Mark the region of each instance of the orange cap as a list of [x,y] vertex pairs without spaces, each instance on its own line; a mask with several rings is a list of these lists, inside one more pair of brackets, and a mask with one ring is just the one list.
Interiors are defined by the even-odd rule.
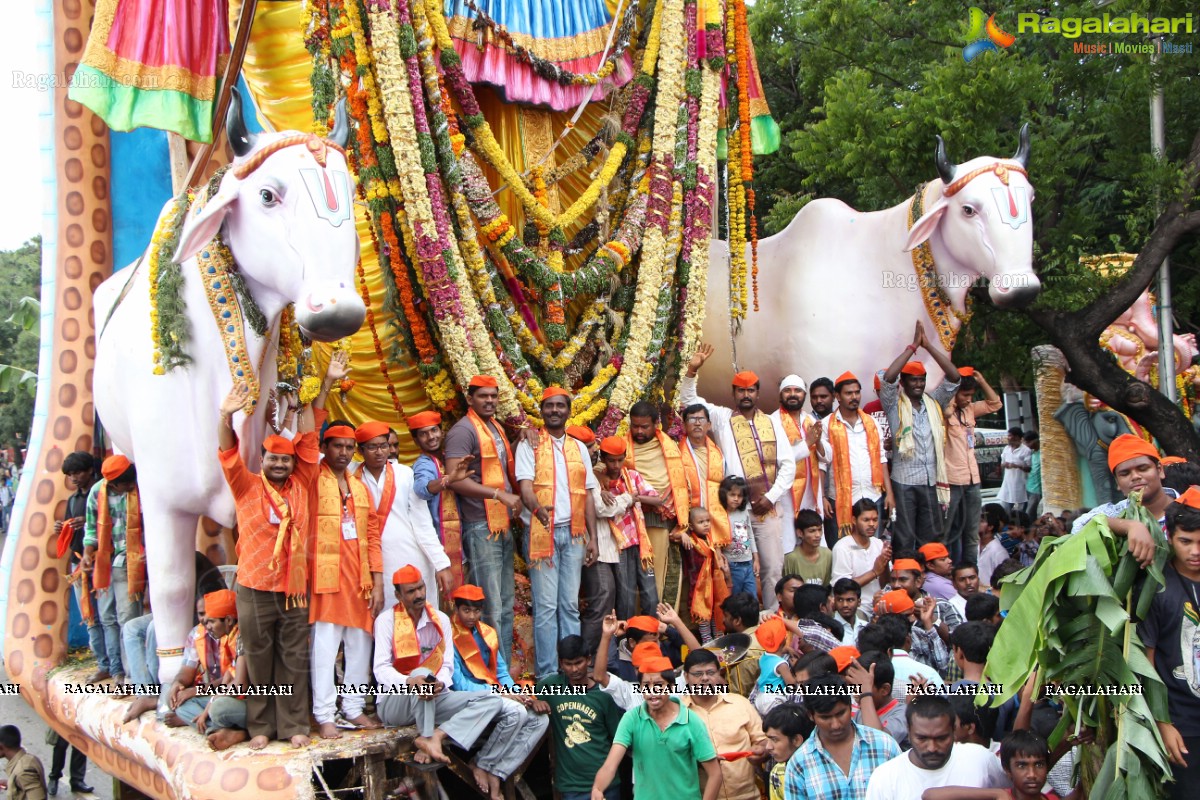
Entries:
[[284,455],[295,455],[295,448],[293,442],[283,437],[276,435],[271,435],[266,438],[263,443],[263,447],[267,452]]
[[961,378],[962,377],[971,377],[975,375],[975,369],[970,366],[962,366],[957,368]]
[[566,390],[557,386],[549,386],[544,389],[540,400],[543,402],[552,397],[559,396],[564,396],[570,398],[570,393]]
[[390,428],[386,423],[378,421],[369,421],[361,425],[356,429],[354,434],[356,441],[360,444],[364,443],[374,438],[382,436],[386,437],[390,432]]
[[1188,507],[1196,510],[1200,510],[1200,487],[1194,485],[1178,497],[1177,502]]
[[236,593],[228,589],[222,589],[204,595],[205,616],[220,619],[231,616],[235,618],[238,616],[236,602]]
[[925,572],[920,563],[915,559],[909,559],[898,559],[892,562],[892,571],[906,571]]
[[439,426],[442,420],[440,413],[433,411],[425,411],[410,415],[406,419],[409,431],[414,431],[422,428]]
[[1176,456],[1167,456],[1160,459],[1160,464],[1164,466],[1187,463],[1187,459]]
[[410,564],[406,564],[394,572],[392,581],[393,585],[409,584],[422,582],[423,578],[419,570],[414,566]]
[[901,373],[910,376],[923,376],[927,375],[925,366],[920,361],[911,361],[902,366]]
[[949,557],[950,553],[944,544],[935,542],[926,544],[917,549],[925,558],[927,563],[935,559]]
[[620,437],[610,436],[602,440],[600,444],[600,452],[615,456],[624,456],[627,451],[627,445],[625,439]]
[[463,584],[450,593],[450,599],[455,600],[463,600],[475,602],[482,602],[485,598],[483,590],[478,586],[470,584]]
[[1108,464],[1110,471],[1115,472],[1118,466],[1125,462],[1142,456],[1146,456],[1156,461],[1161,457],[1155,446],[1132,434],[1124,434],[1115,438],[1110,444],[1108,450]]
[[846,382],[850,382],[851,381],[861,383],[857,377],[851,371],[847,371],[843,373],[834,381],[835,387]]
[[647,674],[660,673],[674,670],[674,666],[668,657],[662,656],[651,656],[644,659],[640,671],[641,674]]
[[756,639],[768,653],[775,653],[787,639],[787,629],[780,617],[772,617],[756,627],[755,633]]
[[124,455],[116,454],[106,458],[102,463],[101,469],[101,473],[104,479],[110,481],[117,479],[123,474],[132,466],[132,462]]
[[659,621],[651,616],[643,615],[632,617],[626,621],[626,628],[638,630],[648,633],[654,634],[658,633],[659,627]]
[[841,646],[833,648],[829,651],[829,655],[834,658],[838,673],[842,672],[851,664],[853,660],[861,656],[860,650],[853,646]]
[[327,441],[331,439],[340,438],[356,439],[356,434],[355,429],[347,425],[337,425],[326,428],[322,441]]
[[566,432],[569,436],[589,446],[596,441],[596,433],[586,426],[567,426]]
[[881,379],[877,372],[873,377],[873,382],[874,390],[878,393],[881,389],[882,384]]
[[498,388],[498,383],[495,377],[483,375],[474,375],[469,382],[469,387],[484,388]]
[[631,662],[637,671],[641,671],[641,666],[643,661],[649,658],[654,658],[663,657],[661,649],[657,642],[644,641],[635,646],[631,652]]
[[904,614],[915,608],[915,604],[907,592],[901,589],[896,589],[883,594],[876,603],[875,610],[877,614],[897,613]]
[[734,374],[732,381],[732,386],[740,388],[750,388],[759,383],[759,378],[753,371],[744,371]]

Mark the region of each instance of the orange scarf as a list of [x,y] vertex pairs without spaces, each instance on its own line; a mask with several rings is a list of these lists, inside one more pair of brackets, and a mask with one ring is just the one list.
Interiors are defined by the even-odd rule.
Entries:
[[228,634],[222,637],[219,643],[221,679],[224,680],[225,676],[233,670],[236,658],[239,633],[239,627],[235,624]]
[[[835,507],[839,538],[849,534],[853,526],[853,493],[848,437],[845,423],[839,412],[829,416],[829,435],[832,452],[832,467],[834,471],[836,502]],[[866,432],[869,458],[871,463],[871,482],[877,490],[882,490],[883,480],[883,468],[880,462],[881,446],[878,429],[872,417],[859,410],[858,414]]]
[[[136,485],[126,496],[126,562],[128,595],[131,600],[136,600],[144,593],[146,585],[146,567],[139,497]],[[108,481],[102,479],[97,497],[97,543],[95,558],[94,589],[106,589],[110,587],[114,545],[112,537],[113,526],[107,497]]]
[[[439,528],[443,548],[450,560],[450,566],[455,586],[463,585],[462,563],[461,521],[454,492],[448,488],[444,488],[441,493]],[[430,456],[435,466],[438,478],[443,478],[445,473],[441,460],[435,456]]]
[[288,579],[285,604],[286,608],[303,607],[307,606],[307,587],[305,535],[294,535],[292,513],[289,502],[280,494],[266,476],[260,474],[265,496],[279,522],[275,544],[268,568],[273,571],[279,571],[286,547],[286,572]]
[[348,503],[356,527],[360,575],[359,592],[362,599],[370,601],[373,585],[368,552],[368,516],[371,512],[369,494],[365,485],[357,476],[347,473],[346,478],[350,493],[343,501],[337,477],[330,468],[322,464],[318,479],[318,497],[315,544],[313,558],[313,591],[317,594],[329,594],[340,592],[340,559],[343,519],[343,502]]
[[[731,543],[731,528],[727,511],[719,501],[719,486],[724,474],[723,454],[715,442],[709,439],[706,448],[707,480],[701,480],[696,452],[688,439],[684,441],[684,450],[687,455],[683,463],[690,491],[689,498],[691,506],[707,509],[711,518],[712,526],[710,533],[713,544],[717,547],[723,547]],[[713,480],[713,476],[720,476],[717,480]]]
[[395,476],[390,462],[384,464],[384,481],[378,506],[374,508],[381,529],[386,523],[394,503],[396,493]]
[[730,423],[739,458],[750,493],[751,502],[761,497],[769,491],[775,480],[778,463],[777,451],[778,445],[773,424],[769,416],[757,410],[752,423],[739,413],[733,413]]
[[[636,532],[638,537],[639,557],[644,569],[651,569],[653,562],[653,548],[647,533],[644,513],[640,503],[633,503],[631,508],[634,518]],[[610,481],[610,488],[615,488],[619,490],[613,494],[625,493],[634,494],[634,485],[628,469],[622,468],[621,477],[618,481]],[[622,550],[632,544],[614,520],[608,524],[618,550]]]
[[[665,459],[672,496],[673,508],[677,522],[681,526],[687,527],[689,516],[689,490],[678,445],[660,430],[656,430],[655,434]],[[626,432],[626,466],[631,469],[637,469],[635,461],[634,444],[631,434]],[[671,509],[663,508],[669,513]]]
[[[473,411],[469,410],[466,417],[474,427],[480,450],[480,483],[489,488],[504,491],[506,473],[511,487],[516,485],[512,449],[505,444],[504,449],[506,458],[502,463],[491,428],[497,424],[491,419],[488,424]],[[484,504],[489,530],[492,537],[498,537],[508,531],[510,526],[509,508],[498,500],[484,499]]]
[[730,596],[730,590],[724,579],[724,573],[717,565],[714,546],[700,536],[692,535],[692,539],[696,553],[703,558],[692,594],[691,612],[694,619],[701,622],[706,622],[713,618],[715,611],[726,598]]
[[[799,461],[796,466],[796,473],[792,489],[793,513],[798,515],[809,481],[818,476],[820,469],[816,452],[814,448],[810,448],[810,455],[803,467]],[[802,426],[797,424],[792,415],[781,408],[780,413],[781,424],[792,447],[807,435],[813,424],[811,418],[805,417]]]
[[419,641],[416,634],[416,627],[404,606],[398,606],[393,609],[394,617],[393,640],[393,665],[400,673],[409,674],[418,667],[426,668],[435,675],[442,666],[445,648],[445,636],[435,615],[426,610],[424,612],[441,637],[437,645],[422,662]]
[[81,616],[84,622],[90,626],[95,621],[95,617],[90,595],[93,587],[91,588],[88,573],[83,569],[81,561],[67,579],[69,583],[80,583],[80,589],[79,600]]
[[[557,476],[554,438],[544,430],[535,453],[534,493],[540,506],[551,508],[551,526],[544,525],[535,514],[530,517],[530,545],[529,560],[533,562],[553,557],[554,548],[553,526],[559,521],[554,519],[554,507],[556,503],[556,485],[561,476]],[[576,538],[587,538],[585,511],[587,495],[585,486],[588,466],[584,462],[574,439],[564,435],[562,442],[564,460],[566,464],[566,479],[570,497],[570,527],[572,536]]]
[[492,685],[498,685],[498,637],[494,629],[482,622],[478,623],[479,630],[490,652],[491,668],[485,664],[472,631],[460,626],[457,621],[452,619],[453,640],[456,650],[467,666],[470,673],[476,680]]
[[208,672],[208,649],[207,645],[208,639],[207,631],[205,625],[197,625],[191,633],[198,657],[198,665],[194,685],[198,686],[205,682]]

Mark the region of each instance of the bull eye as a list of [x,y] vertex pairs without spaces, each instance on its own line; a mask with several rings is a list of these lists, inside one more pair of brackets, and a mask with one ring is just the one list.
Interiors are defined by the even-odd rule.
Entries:
[[270,207],[277,205],[280,201],[276,192],[269,188],[264,187],[259,190],[260,201],[263,206]]
[[968,217],[974,217],[977,212],[973,206],[969,205],[964,205],[962,208],[964,215]]

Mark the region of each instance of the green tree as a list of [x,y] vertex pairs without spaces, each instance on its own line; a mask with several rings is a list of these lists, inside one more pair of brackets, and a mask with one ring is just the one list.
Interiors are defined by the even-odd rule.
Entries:
[[[836,197],[861,210],[876,210],[902,203],[922,183],[935,177],[933,146],[935,133],[945,137],[952,161],[982,155],[1013,153],[1020,124],[1029,121],[1034,135],[1029,177],[1037,189],[1035,266],[1046,288],[1032,310],[1002,311],[977,300],[975,318],[960,337],[954,357],[1023,387],[1033,385],[1029,348],[1046,342],[1060,346],[1069,360],[1072,381],[1146,425],[1171,452],[1200,457],[1200,440],[1170,404],[1121,372],[1095,343],[1100,333],[1148,285],[1164,254],[1171,253],[1177,318],[1188,331],[1200,305],[1200,226],[1195,195],[1198,164],[1191,143],[1200,126],[1200,89],[1193,58],[1165,55],[1155,73],[1147,56],[1075,54],[1072,41],[1142,41],[1145,37],[1094,36],[1073,40],[1054,34],[1021,33],[1010,48],[965,62],[963,55],[970,2],[878,2],[866,0],[758,0],[750,21],[767,96],[784,133],[781,150],[756,162],[756,183],[765,232],[778,232],[811,197]],[[1166,164],[1150,156],[1148,100],[1153,79],[1161,82],[1168,111]],[[1141,254],[1127,280],[1104,279],[1080,265],[1078,257],[1120,251]],[[1027,6],[979,3],[1005,29],[1017,35],[1016,13],[1031,11]],[[1097,15],[1095,3],[1056,2],[1043,12],[1061,17]],[[1181,16],[1192,10],[1184,1],[1155,3],[1153,16]],[[1148,2],[1123,3],[1114,14],[1151,13]],[[1168,202],[1166,215],[1155,219],[1156,199]]]
[[36,237],[16,250],[0,251],[0,317],[0,433],[0,445],[13,444],[19,449],[27,444],[34,406],[33,388],[36,378],[39,344],[38,315],[41,278],[41,237]]

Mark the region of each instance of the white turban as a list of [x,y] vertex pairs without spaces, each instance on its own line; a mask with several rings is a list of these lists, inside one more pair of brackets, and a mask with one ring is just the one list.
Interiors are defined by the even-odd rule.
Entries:
[[779,389],[781,391],[786,388],[797,388],[807,393],[807,386],[804,380],[796,374],[790,374],[782,379]]

